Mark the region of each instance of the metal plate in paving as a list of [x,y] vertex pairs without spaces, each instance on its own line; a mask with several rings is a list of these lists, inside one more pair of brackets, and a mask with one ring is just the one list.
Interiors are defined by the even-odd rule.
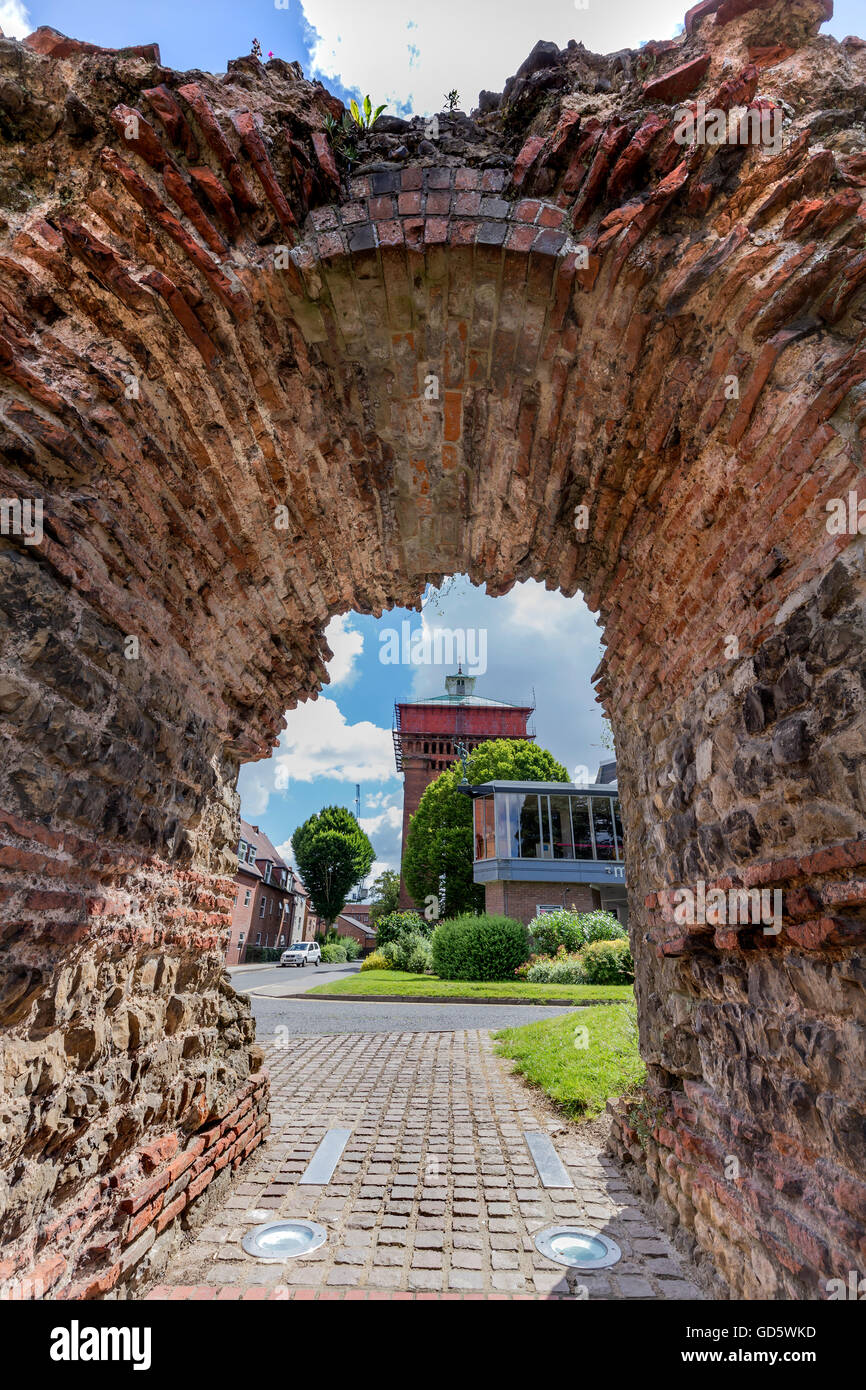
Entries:
[[348,1129],[335,1128],[328,1130],[316,1150],[308,1166],[303,1173],[299,1181],[299,1185],[326,1185],[330,1180],[352,1131]]
[[542,1183],[545,1188],[573,1188],[573,1183],[548,1136],[539,1132],[524,1131],[524,1137],[528,1146]]
[[324,1227],[314,1222],[305,1220],[277,1220],[258,1226],[246,1233],[241,1243],[245,1252],[260,1261],[268,1263],[282,1262],[288,1259],[309,1254],[327,1241],[327,1233]]
[[540,1253],[552,1261],[568,1267],[584,1270],[604,1269],[620,1261],[622,1251],[615,1241],[596,1232],[572,1226],[562,1225],[541,1230],[535,1237],[535,1244]]

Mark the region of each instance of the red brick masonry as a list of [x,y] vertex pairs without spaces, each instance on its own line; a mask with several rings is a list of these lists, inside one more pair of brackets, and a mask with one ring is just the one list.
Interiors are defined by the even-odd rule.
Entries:
[[197,1203],[217,1176],[230,1167],[234,1172],[268,1134],[268,1072],[255,1073],[231,1098],[224,1118],[213,1120],[190,1137],[176,1131],[138,1149],[116,1170],[79,1195],[60,1215],[27,1237],[16,1250],[0,1260],[0,1285],[9,1299],[52,1298],[73,1300],[99,1298],[122,1287],[165,1231],[183,1219],[195,1225]]

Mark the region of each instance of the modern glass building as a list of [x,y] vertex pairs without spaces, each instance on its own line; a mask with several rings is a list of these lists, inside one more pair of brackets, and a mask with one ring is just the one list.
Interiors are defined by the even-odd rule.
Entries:
[[462,788],[473,800],[474,852],[474,881],[485,885],[486,908],[529,921],[538,911],[572,905],[582,912],[601,906],[615,912],[622,922],[627,920],[623,825],[616,780],[587,785],[500,781]]

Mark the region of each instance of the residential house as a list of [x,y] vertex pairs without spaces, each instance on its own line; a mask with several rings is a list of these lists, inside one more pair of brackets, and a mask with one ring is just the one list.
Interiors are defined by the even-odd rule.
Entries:
[[302,939],[303,926],[299,931],[295,919],[305,920],[305,906],[298,891],[299,881],[260,828],[241,820],[235,895],[226,961],[229,966],[244,963],[249,946],[278,948],[285,947],[293,939]]

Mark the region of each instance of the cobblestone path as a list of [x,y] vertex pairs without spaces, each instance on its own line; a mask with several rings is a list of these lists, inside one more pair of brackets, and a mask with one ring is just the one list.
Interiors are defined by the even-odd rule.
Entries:
[[[232,1194],[176,1256],[149,1298],[438,1297],[697,1298],[701,1296],[669,1242],[646,1218],[611,1160],[571,1126],[552,1124],[549,1112],[498,1057],[488,1031],[383,1033],[291,1038],[290,1049],[269,1048],[272,1129],[270,1137]],[[543,1226],[571,1221],[611,1236],[623,1250],[622,1260],[612,1269],[587,1273],[566,1270],[537,1253],[532,1236]],[[308,1257],[279,1264],[260,1263],[243,1253],[240,1241],[249,1227],[279,1216],[311,1217],[329,1230],[328,1242]],[[547,1131],[572,1179],[574,1190],[542,1188],[522,1131]],[[329,1185],[298,1186],[301,1175],[326,1131],[339,1126],[353,1131]]]

